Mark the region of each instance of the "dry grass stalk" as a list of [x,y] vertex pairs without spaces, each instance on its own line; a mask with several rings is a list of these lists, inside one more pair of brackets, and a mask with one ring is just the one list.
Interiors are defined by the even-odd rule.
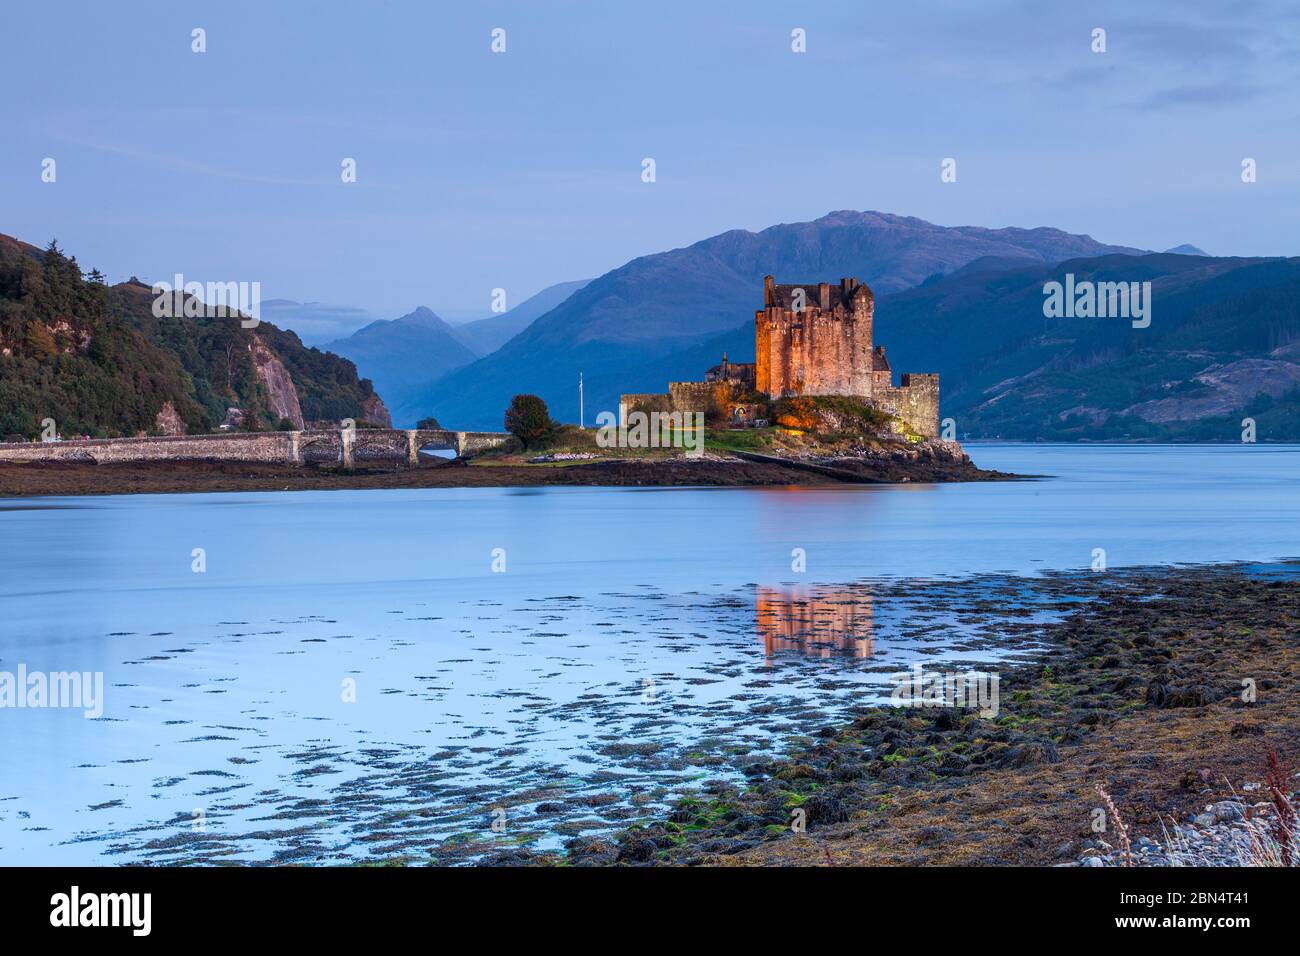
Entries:
[[1102,799],[1110,819],[1114,821],[1116,830],[1125,854],[1125,866],[1133,867],[1132,847],[1126,826],[1118,810],[1109,794],[1100,784],[1096,784],[1095,789]]

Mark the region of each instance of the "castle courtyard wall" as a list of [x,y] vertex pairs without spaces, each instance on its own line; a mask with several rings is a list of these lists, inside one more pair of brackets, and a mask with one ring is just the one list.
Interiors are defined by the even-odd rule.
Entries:
[[725,414],[724,407],[729,401],[735,390],[731,382],[673,382],[668,385],[672,410],[685,413],[702,413],[709,417],[715,417]]
[[639,410],[646,412],[672,412],[672,401],[669,395],[664,393],[629,393],[620,396],[620,405],[624,412]]
[[877,390],[871,401],[882,410],[903,420],[918,434],[933,438],[939,436],[939,375],[930,373],[903,374],[901,387],[890,387]]

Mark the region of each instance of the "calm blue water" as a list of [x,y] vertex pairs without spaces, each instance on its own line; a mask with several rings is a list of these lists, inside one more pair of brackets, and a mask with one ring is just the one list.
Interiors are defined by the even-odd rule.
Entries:
[[[348,861],[416,846],[426,854],[451,834],[479,840],[492,806],[509,803],[519,840],[554,847],[562,838],[532,817],[520,791],[546,787],[578,807],[584,794],[617,790],[621,803],[603,814],[584,810],[594,830],[660,806],[667,795],[715,771],[700,756],[710,745],[772,750],[856,702],[878,698],[884,675],[924,656],[948,661],[997,659],[951,617],[934,620],[889,589],[891,580],[1089,568],[1099,547],[1110,566],[1267,560],[1300,555],[1300,447],[1098,447],[975,445],[968,450],[982,467],[1054,476],[1036,482],[783,489],[489,489],[279,493],[0,500],[0,671],[101,671],[105,676],[104,716],[90,721],[69,709],[0,709],[7,768],[0,782],[0,864],[189,859]],[[828,642],[794,651],[782,635],[811,615]],[[677,756],[657,764],[616,745],[644,739]],[[774,718],[751,718],[755,701],[780,705]],[[191,570],[196,547],[206,552],[206,572]],[[791,570],[801,550],[806,571]]]

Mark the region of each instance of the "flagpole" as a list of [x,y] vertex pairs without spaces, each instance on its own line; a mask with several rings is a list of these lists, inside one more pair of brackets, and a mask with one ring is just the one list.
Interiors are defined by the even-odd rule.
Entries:
[[584,390],[582,373],[580,371],[579,384],[580,414],[580,430],[585,430]]

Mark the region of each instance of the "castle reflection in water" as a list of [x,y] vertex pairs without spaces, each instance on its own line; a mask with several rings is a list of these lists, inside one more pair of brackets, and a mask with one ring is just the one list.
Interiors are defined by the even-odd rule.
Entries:
[[759,586],[756,593],[756,625],[768,659],[782,652],[795,652],[818,657],[844,656],[866,658],[874,655],[873,610],[871,595],[863,590],[831,587],[775,587]]

